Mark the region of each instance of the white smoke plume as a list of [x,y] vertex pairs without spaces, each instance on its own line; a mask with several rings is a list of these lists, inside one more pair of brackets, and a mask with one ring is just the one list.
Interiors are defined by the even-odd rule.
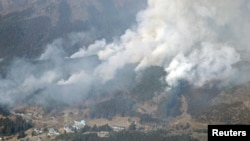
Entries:
[[[128,29],[119,41],[99,46],[100,49],[97,53],[98,57],[104,61],[96,70],[96,74],[103,76],[104,81],[113,78],[117,70],[121,68],[126,64],[133,63],[138,63],[135,70],[139,71],[153,65],[164,67],[167,73],[166,80],[170,86],[176,86],[179,80],[183,79],[188,81],[195,86],[201,86],[208,81],[216,79],[221,80],[230,79],[230,77],[236,70],[231,66],[241,60],[239,51],[248,51],[248,43],[243,41],[240,36],[247,31],[249,31],[249,18],[244,18],[249,10],[249,2],[244,0],[236,1],[222,1],[218,2],[214,0],[205,1],[179,0],[175,1],[157,0],[149,0],[147,9],[139,13],[137,17],[137,29]],[[238,39],[242,40],[240,44]]]
[[[137,14],[137,24],[126,30],[124,34],[116,40],[110,43],[106,43],[105,39],[96,41],[87,47],[83,47],[79,51],[69,55],[62,50],[63,40],[58,40],[54,41],[35,63],[23,60],[17,60],[11,67],[7,76],[0,80],[0,92],[1,102],[13,104],[15,102],[27,98],[36,99],[37,103],[45,101],[45,97],[59,99],[64,102],[73,103],[82,99],[87,95],[93,85],[104,85],[116,78],[119,71],[126,69],[139,74],[143,70],[151,66],[158,66],[163,67],[167,74],[165,77],[166,83],[173,88],[178,85],[179,81],[184,80],[196,87],[202,86],[208,82],[214,80],[225,81],[229,83],[236,81],[234,76],[240,72],[240,68],[232,66],[241,61],[241,52],[249,52],[249,44],[248,39],[250,31],[250,17],[246,15],[250,12],[250,1],[244,0],[152,0],[148,0],[148,7]],[[78,33],[75,40],[79,41],[83,34]],[[122,85],[128,81],[122,80],[119,85]],[[75,43],[73,35],[71,43]],[[131,70],[128,65],[135,66]]]

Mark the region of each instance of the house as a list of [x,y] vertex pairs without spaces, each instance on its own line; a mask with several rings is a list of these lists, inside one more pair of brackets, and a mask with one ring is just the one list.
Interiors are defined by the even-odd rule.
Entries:
[[127,128],[124,126],[112,126],[113,130],[117,132],[125,130]]
[[101,132],[97,132],[97,135],[100,137],[109,137],[110,133],[109,135],[109,132],[105,131],[99,131]]
[[57,132],[54,128],[48,128],[48,136],[59,135],[61,133]]
[[86,124],[84,120],[80,120],[82,121],[74,121],[73,129],[74,127],[77,131],[78,130],[84,127]]
[[38,135],[43,133],[43,129],[41,128],[42,129],[36,128],[33,130],[35,132],[32,132],[32,135]]

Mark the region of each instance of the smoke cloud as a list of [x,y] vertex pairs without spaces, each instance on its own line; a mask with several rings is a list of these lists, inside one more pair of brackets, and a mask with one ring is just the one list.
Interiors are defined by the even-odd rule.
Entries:
[[[199,87],[212,81],[220,81],[224,86],[235,82],[240,83],[249,79],[240,80],[239,73],[246,75],[247,70],[242,70],[241,67],[234,67],[234,65],[242,61],[250,61],[242,57],[242,53],[249,52],[249,44],[248,39],[250,31],[250,17],[246,15],[250,12],[250,2],[246,0],[173,0],[148,0],[148,7],[137,14],[137,24],[126,30],[123,35],[112,42],[108,42],[104,39],[96,41],[87,47],[83,47],[73,54],[66,53],[62,48],[65,43],[64,39],[59,39],[48,45],[46,50],[36,61],[30,61],[18,59],[13,62],[9,69],[7,76],[0,79],[0,92],[1,102],[10,104],[27,99],[37,103],[43,103],[48,98],[56,99],[68,103],[73,103],[78,102],[87,96],[93,88],[105,89],[111,81],[120,83],[112,83],[112,88],[121,89],[125,89],[134,79],[135,75],[152,66],[161,66],[166,72],[165,81],[171,89],[178,86],[180,81],[186,81],[191,85],[195,87]],[[72,45],[86,37],[84,33],[72,33],[70,38]]]

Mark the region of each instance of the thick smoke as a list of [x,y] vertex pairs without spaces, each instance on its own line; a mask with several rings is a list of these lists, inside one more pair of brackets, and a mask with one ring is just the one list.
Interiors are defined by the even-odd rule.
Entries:
[[[56,99],[68,103],[73,103],[78,102],[92,92],[92,88],[104,89],[110,82],[114,81],[112,88],[118,88],[124,86],[124,90],[134,79],[134,73],[137,74],[151,66],[161,66],[166,72],[165,80],[169,87],[174,88],[183,80],[195,87],[199,87],[212,81],[219,81],[224,85],[242,82],[239,73],[243,71],[245,76],[247,71],[243,70],[239,67],[232,67],[242,60],[241,53],[249,51],[249,44],[248,39],[250,31],[250,19],[247,15],[250,11],[250,1],[244,0],[170,0],[148,0],[148,5],[146,9],[137,14],[137,24],[126,30],[122,36],[108,44],[105,39],[96,41],[87,47],[82,47],[77,53],[69,54],[60,47],[64,45],[64,41],[59,39],[50,44],[45,52],[35,61],[16,60],[12,65],[7,76],[0,80],[0,92],[1,102],[12,104],[15,102],[27,99],[37,103],[42,103],[49,98]],[[72,44],[76,43],[81,37],[79,33],[76,39],[71,33]],[[250,80],[245,78],[244,81]]]

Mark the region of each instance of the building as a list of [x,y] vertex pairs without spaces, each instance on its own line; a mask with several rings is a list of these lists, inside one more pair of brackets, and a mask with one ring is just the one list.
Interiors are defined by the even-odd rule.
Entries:
[[112,129],[117,132],[125,130],[127,128],[124,126],[112,126]]
[[57,132],[54,128],[48,128],[48,136],[59,135],[61,133]]
[[80,120],[82,121],[74,121],[73,129],[74,127],[77,131],[78,130],[84,127],[86,124],[84,120]]

